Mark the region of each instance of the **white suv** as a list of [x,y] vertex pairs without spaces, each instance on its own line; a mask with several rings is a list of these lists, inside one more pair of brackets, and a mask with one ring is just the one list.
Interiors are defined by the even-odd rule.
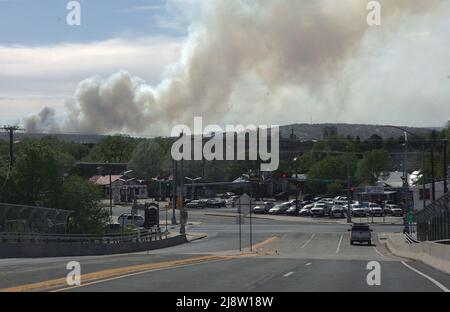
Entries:
[[139,215],[125,214],[123,214],[118,217],[118,222],[121,226],[134,225],[138,227],[142,227],[144,224],[145,220],[143,216]]

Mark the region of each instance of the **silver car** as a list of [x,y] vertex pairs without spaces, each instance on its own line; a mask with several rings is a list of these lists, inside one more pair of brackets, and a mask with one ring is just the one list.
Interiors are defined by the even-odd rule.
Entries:
[[124,214],[123,214],[118,217],[118,222],[121,226],[134,225],[138,227],[142,227],[144,225],[145,221],[144,217],[140,215]]

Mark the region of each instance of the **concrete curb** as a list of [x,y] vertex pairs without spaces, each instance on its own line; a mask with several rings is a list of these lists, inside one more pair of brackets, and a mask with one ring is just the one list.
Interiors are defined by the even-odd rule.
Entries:
[[204,233],[188,233],[186,236],[188,242],[191,242],[206,238],[208,237],[208,235]]
[[394,255],[412,260],[420,261],[438,270],[447,274],[450,274],[450,246],[436,243],[434,242],[423,242],[415,244],[408,244],[405,242],[402,234],[387,234],[385,242],[386,248]]

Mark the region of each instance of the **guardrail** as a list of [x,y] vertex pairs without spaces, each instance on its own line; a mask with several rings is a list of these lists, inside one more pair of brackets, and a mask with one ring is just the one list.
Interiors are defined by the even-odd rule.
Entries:
[[417,240],[409,234],[408,233],[404,233],[405,240],[408,244],[412,245],[410,244],[415,244],[420,242]]
[[417,236],[420,241],[432,241],[450,239],[450,193],[446,193],[446,194],[426,207],[425,209],[416,213],[417,229]]
[[158,226],[147,230],[138,230],[133,233],[129,234],[90,235],[76,234],[71,235],[59,234],[22,233],[16,233],[0,232],[0,243],[75,243],[98,244],[112,244],[136,242],[148,242],[163,239],[163,234]]

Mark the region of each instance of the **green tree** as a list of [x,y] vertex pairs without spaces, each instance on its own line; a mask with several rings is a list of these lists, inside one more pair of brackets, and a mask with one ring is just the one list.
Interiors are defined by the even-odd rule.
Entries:
[[386,150],[382,149],[378,149],[367,152],[365,152],[363,158],[358,162],[356,174],[357,181],[361,184],[372,184],[376,182],[377,178],[381,172],[390,170],[392,165],[392,160],[390,154]]
[[129,136],[121,135],[116,135],[112,136],[106,136],[97,144],[91,149],[88,155],[84,160],[89,161],[98,162],[121,163],[125,163],[129,162],[132,156],[133,151],[136,147],[138,143],[138,140]]
[[27,140],[22,144],[19,155],[12,172],[12,177],[17,198],[17,202],[30,205],[40,205],[54,207],[58,207],[62,186],[62,176],[69,171],[74,160],[69,154],[65,153],[61,150],[59,145],[55,145],[53,141],[44,139],[38,140]]
[[164,172],[164,169],[168,170],[168,168],[164,168],[165,163],[164,161],[167,156],[163,149],[156,141],[148,140],[142,140],[137,146],[134,150],[130,161],[128,166],[137,176],[145,178],[148,181]]
[[72,176],[65,179],[63,189],[62,203],[63,203],[61,208],[73,211],[73,213],[70,218],[69,226],[69,230],[71,233],[84,234],[103,234],[106,230],[109,219],[109,213],[107,209],[101,207],[100,203],[101,195],[100,189],[95,185],[78,176]]
[[343,189],[343,184],[338,182],[332,182],[334,183],[327,184],[326,191],[326,196],[329,197],[333,197],[337,196],[341,194]]
[[328,156],[322,160],[314,164],[307,173],[308,182],[307,183],[308,188],[315,193],[321,193],[326,189],[325,185],[332,183],[338,183],[342,184],[347,182],[347,165],[348,165],[350,177],[353,177],[356,170],[357,157],[352,154],[348,154],[350,155]]

